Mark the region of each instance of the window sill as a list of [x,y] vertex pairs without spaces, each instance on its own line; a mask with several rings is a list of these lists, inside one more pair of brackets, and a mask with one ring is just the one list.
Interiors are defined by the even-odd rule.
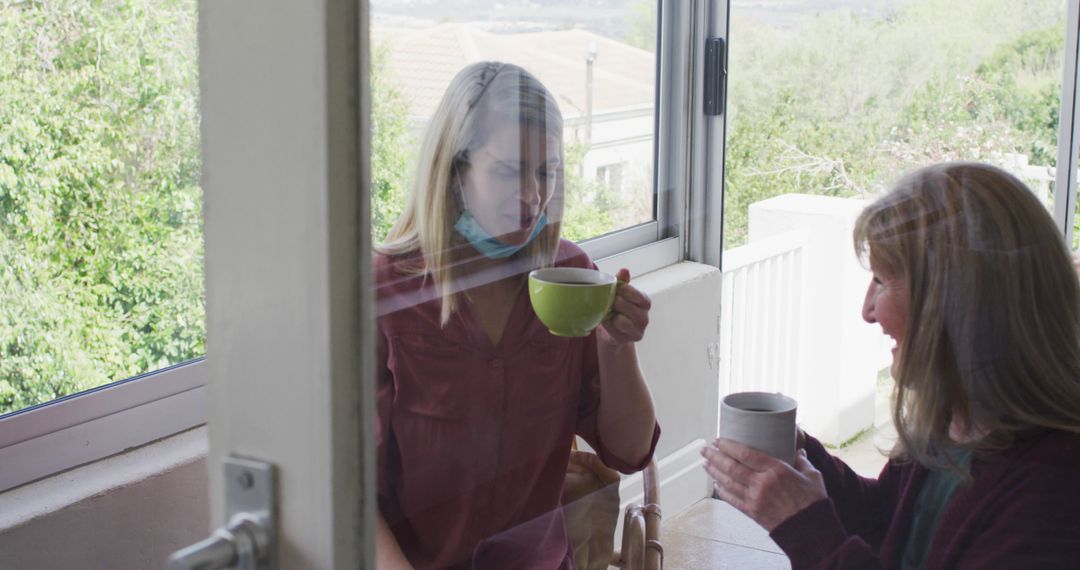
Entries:
[[168,473],[206,458],[208,446],[207,428],[200,426],[119,454],[38,480],[0,494],[0,536],[10,530],[49,516],[84,502]]

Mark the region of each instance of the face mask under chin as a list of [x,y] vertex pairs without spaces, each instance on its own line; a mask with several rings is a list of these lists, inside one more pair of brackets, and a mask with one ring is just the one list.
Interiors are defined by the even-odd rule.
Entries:
[[548,223],[546,213],[541,213],[527,239],[519,245],[507,244],[498,239],[485,230],[476,219],[468,210],[464,209],[454,227],[457,232],[468,241],[470,245],[486,257],[490,259],[503,259],[509,257],[534,241],[538,235]]

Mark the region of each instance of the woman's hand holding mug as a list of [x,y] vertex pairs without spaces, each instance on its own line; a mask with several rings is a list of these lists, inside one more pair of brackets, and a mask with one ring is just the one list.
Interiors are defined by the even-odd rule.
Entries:
[[706,460],[705,469],[715,481],[714,487],[719,497],[741,511],[770,532],[790,517],[827,496],[821,473],[808,461],[805,450],[799,448],[793,466],[757,450],[727,439],[716,439],[713,445],[703,448],[702,453]]

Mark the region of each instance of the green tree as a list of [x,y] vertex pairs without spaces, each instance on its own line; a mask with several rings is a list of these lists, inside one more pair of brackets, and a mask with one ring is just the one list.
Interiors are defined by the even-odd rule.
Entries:
[[370,75],[372,94],[372,184],[371,188],[372,212],[372,238],[375,243],[381,243],[402,212],[409,192],[410,174],[410,149],[415,148],[415,139],[410,130],[408,115],[409,105],[387,62],[389,51],[386,45],[378,45],[373,48],[373,57]]
[[654,0],[635,0],[628,8],[629,15],[627,26],[622,38],[625,43],[650,52],[656,52],[657,34],[657,11],[658,3]]
[[0,304],[0,412],[23,407],[202,355],[205,351],[203,315],[201,201],[199,174],[195,0],[130,0],[105,3],[87,0],[50,2],[0,1],[0,174],[0,222],[3,300]]
[[561,236],[572,241],[578,241],[598,236],[617,228],[612,210],[606,207],[610,202],[607,196],[607,188],[598,182],[585,180],[581,174],[581,165],[585,152],[585,144],[572,144],[566,146],[565,153],[566,164],[563,170],[565,199],[564,206],[564,217],[561,229]]
[[574,241],[580,241],[601,236],[607,233],[632,226],[652,218],[652,194],[640,190],[649,187],[652,180],[645,176],[633,177],[632,165],[625,165],[631,178],[623,187],[634,189],[628,192],[621,188],[612,187],[603,181],[583,176],[582,165],[587,150],[583,143],[574,142],[567,145],[565,150],[564,187],[565,196],[563,224],[561,230],[561,237]]
[[903,172],[930,162],[959,158],[1000,162],[1009,153],[1022,153],[1037,164],[1054,165],[1063,22],[1060,2],[1053,0],[921,0],[900,6],[884,18],[866,20],[844,11],[825,12],[791,28],[774,28],[748,18],[735,7],[732,14],[725,202],[725,248],[740,245],[746,241],[748,205],[786,192],[860,197],[878,192]]
[[[0,157],[0,386],[0,414],[201,356],[205,353],[203,262],[197,86],[196,0],[62,0],[51,2],[0,0]],[[411,145],[405,99],[386,70],[386,51],[377,47],[371,78],[375,107],[373,115],[373,227],[380,240],[400,213],[406,191],[408,151]]]

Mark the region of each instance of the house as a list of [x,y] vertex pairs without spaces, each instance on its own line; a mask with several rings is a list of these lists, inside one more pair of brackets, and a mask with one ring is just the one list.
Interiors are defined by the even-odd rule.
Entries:
[[584,179],[600,181],[618,193],[651,187],[657,61],[653,53],[583,29],[505,34],[492,33],[468,23],[445,23],[422,29],[372,27],[373,42],[387,50],[386,69],[400,88],[409,104],[410,123],[418,134],[433,113],[454,75],[464,66],[478,61],[493,60],[518,64],[532,73],[552,91],[563,113],[567,144],[583,144],[587,148],[581,166]]

